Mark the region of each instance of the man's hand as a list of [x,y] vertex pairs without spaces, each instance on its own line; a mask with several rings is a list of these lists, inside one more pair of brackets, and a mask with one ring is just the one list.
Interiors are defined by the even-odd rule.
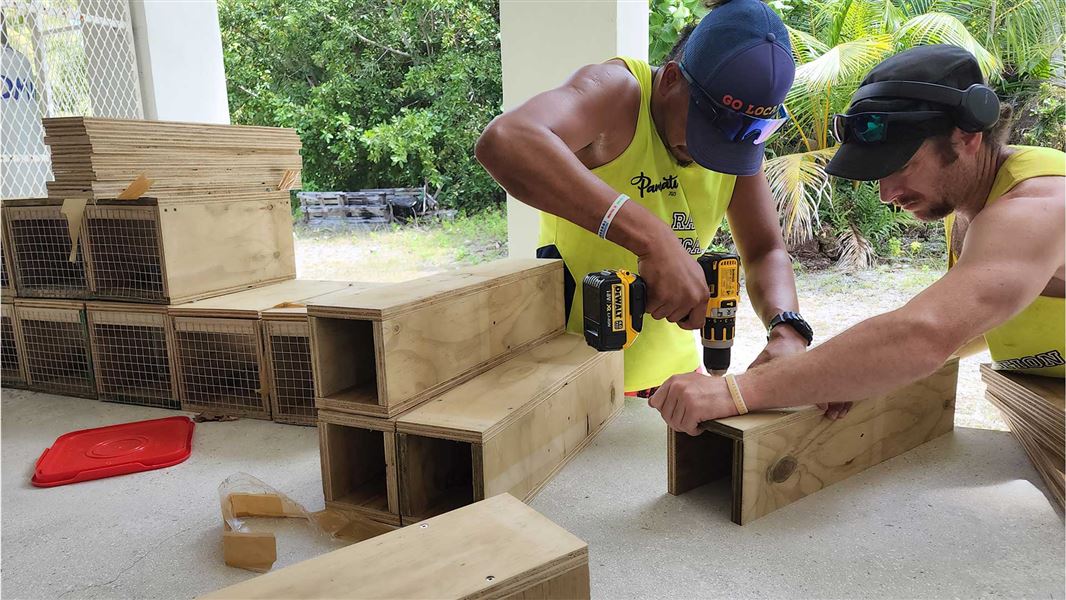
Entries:
[[702,268],[684,249],[669,229],[668,234],[661,237],[656,243],[651,245],[647,253],[638,257],[638,271],[647,284],[648,293],[647,312],[655,319],[665,319],[686,329],[699,329],[704,323],[709,295],[709,291]]
[[738,414],[724,379],[696,373],[671,376],[655,393],[648,401],[650,407],[658,409],[664,420],[673,430],[695,436],[700,435],[699,424],[705,421],[732,416]]
[[776,358],[792,354],[805,352],[807,348],[807,340],[788,324],[775,327],[770,333],[770,339],[762,351],[748,367],[750,369],[769,362]]

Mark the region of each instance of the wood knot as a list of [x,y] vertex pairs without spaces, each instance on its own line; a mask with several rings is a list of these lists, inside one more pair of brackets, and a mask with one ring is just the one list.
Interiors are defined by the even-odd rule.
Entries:
[[776,483],[781,483],[789,479],[795,471],[798,465],[797,461],[792,456],[785,456],[780,459],[770,467],[768,474],[770,481]]

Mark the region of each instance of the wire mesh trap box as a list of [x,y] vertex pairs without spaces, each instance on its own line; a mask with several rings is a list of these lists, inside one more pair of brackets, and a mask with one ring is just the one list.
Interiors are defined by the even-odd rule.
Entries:
[[314,300],[308,307],[318,408],[381,417],[393,417],[473,377],[513,355],[561,332],[564,326],[562,261],[530,259],[508,259],[363,291],[324,304]]
[[0,381],[4,387],[24,387],[26,383],[26,378],[23,360],[23,352],[22,345],[17,332],[13,305],[6,303],[0,304],[0,362],[3,366],[0,370]]
[[694,437],[684,433],[668,431],[668,493],[677,495],[719,479],[727,479],[731,487],[731,519],[742,525],[949,432],[953,427],[959,358],[952,358],[933,374],[880,397],[856,402],[845,419],[829,420],[816,406],[751,413],[704,423],[704,433]]
[[188,197],[179,201],[139,200],[134,205],[109,203],[87,206],[85,213],[85,238],[94,298],[177,304],[295,278],[295,260],[288,192],[264,192],[226,196],[222,199]]
[[0,206],[0,298],[7,300],[17,295],[15,286],[13,268],[10,263],[11,256],[6,221],[6,212]]
[[396,459],[395,422],[391,420],[320,410],[318,423],[323,487],[324,496],[327,506],[351,511],[376,521],[394,525],[401,525],[397,482]]
[[50,298],[87,298],[90,293],[89,277],[85,257],[84,236],[80,236],[75,246],[75,261],[69,261],[72,245],[67,217],[61,212],[62,206],[56,201],[5,201],[4,209],[15,286],[22,297]]
[[95,398],[96,388],[92,364],[88,331],[83,303],[77,301],[16,299],[14,303],[17,329],[23,344],[23,357],[28,387],[34,390],[59,394]]
[[113,402],[172,409],[180,408],[173,359],[174,353],[173,336],[169,324],[165,306],[116,303],[94,303],[86,305],[94,368],[100,400]]

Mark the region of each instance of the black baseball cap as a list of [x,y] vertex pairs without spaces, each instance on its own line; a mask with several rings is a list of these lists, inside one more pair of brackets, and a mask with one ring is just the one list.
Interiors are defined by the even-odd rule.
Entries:
[[[955,125],[949,107],[931,102],[902,98],[874,97],[852,103],[846,114],[851,115],[863,113],[916,113],[920,112],[943,113],[940,117],[933,115],[926,121],[894,124],[885,142],[867,143],[845,139],[825,169],[829,174],[851,180],[870,181],[884,178],[904,167],[927,138],[951,131]],[[927,45],[910,49],[886,59],[869,72],[859,87],[882,81],[911,81],[937,84],[964,91],[974,84],[984,84],[984,79],[977,60],[969,51],[955,45]]]
[[763,136],[762,128],[776,127],[782,103],[794,80],[795,70],[787,29],[773,10],[759,0],[733,0],[714,9],[701,19],[686,43],[680,65],[691,89],[686,135],[687,150],[696,163],[710,170],[735,175],[753,175],[759,171],[764,156],[764,143],[752,143]]

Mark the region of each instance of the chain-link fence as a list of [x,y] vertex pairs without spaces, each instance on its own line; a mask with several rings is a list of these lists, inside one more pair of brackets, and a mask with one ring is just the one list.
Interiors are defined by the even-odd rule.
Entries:
[[0,56],[0,156],[0,198],[40,197],[46,195],[45,182],[51,180],[50,159],[44,140],[41,118],[55,116],[92,116],[137,119],[143,115],[128,0],[0,0],[3,22],[2,52]]

